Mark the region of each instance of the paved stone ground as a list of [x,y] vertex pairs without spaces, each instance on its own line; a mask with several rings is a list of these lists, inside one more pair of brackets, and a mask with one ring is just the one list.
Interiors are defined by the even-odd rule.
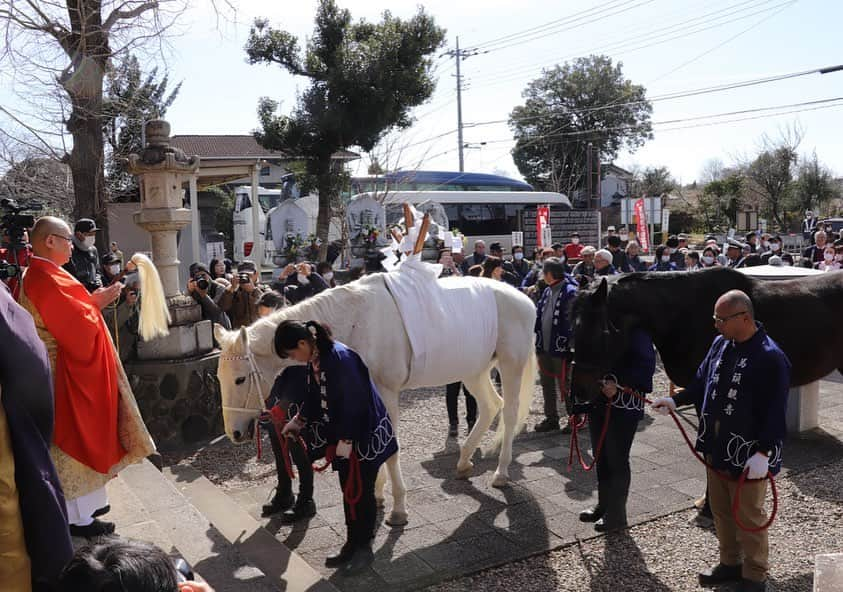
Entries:
[[[343,513],[336,478],[332,475],[317,476],[316,491],[318,515],[306,524],[285,527],[276,519],[261,519],[267,528],[345,592],[360,590],[406,590],[415,589],[541,553],[596,536],[590,525],[578,522],[577,513],[596,502],[596,476],[577,467],[568,471],[569,438],[558,433],[546,435],[530,433],[517,437],[511,474],[513,486],[500,490],[488,486],[496,460],[475,458],[475,475],[468,481],[455,480],[456,447],[452,441],[417,457],[421,462],[406,462],[403,467],[408,491],[409,525],[399,530],[380,525],[375,539],[376,562],[367,572],[354,578],[340,579],[322,566],[325,557],[335,551],[344,539]],[[630,523],[638,524],[690,508],[693,499],[704,492],[704,470],[690,455],[675,425],[667,418],[644,417],[632,449],[633,478],[628,507]],[[784,473],[843,458],[843,383],[838,379],[820,384],[821,429],[789,440],[786,449]],[[260,506],[271,495],[271,486],[265,482],[227,490],[252,516],[259,518]],[[587,448],[587,432],[581,443]],[[693,420],[692,409],[684,413]]]

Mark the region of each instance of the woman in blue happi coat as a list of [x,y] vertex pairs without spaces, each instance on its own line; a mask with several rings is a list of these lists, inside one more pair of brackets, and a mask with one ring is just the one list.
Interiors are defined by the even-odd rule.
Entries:
[[[308,383],[319,388],[308,388],[300,412],[284,426],[283,435],[295,436],[312,420],[318,418],[324,422],[324,434],[329,448],[335,447],[332,466],[339,476],[345,512],[347,539],[339,553],[326,559],[327,567],[341,567],[345,573],[356,573],[373,562],[372,545],[376,517],[375,482],[380,465],[398,451],[398,445],[390,418],[370,377],[368,369],[358,354],[343,344],[333,340],[325,328],[315,321],[284,320],[277,328],[274,341],[275,351],[281,357],[307,364]],[[348,490],[359,492],[359,499],[349,499]],[[359,483],[356,471],[359,466]]]

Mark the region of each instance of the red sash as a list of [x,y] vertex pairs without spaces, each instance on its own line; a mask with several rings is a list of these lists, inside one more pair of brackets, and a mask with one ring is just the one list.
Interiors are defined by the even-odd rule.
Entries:
[[24,292],[40,315],[48,331],[57,343],[54,380],[55,408],[54,444],[71,457],[100,473],[106,474],[126,453],[118,438],[118,393],[116,358],[113,346],[101,313],[91,299],[87,289],[63,269],[48,261],[33,258],[24,277]]

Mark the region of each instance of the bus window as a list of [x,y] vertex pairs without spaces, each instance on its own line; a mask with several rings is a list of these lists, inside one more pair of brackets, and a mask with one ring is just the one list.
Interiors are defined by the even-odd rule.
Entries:
[[236,195],[235,213],[251,207],[250,198],[248,194],[245,193],[241,193]]

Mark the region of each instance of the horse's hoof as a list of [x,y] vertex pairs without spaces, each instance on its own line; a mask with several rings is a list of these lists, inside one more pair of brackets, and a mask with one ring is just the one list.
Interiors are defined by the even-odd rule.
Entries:
[[376,498],[376,507],[379,509],[383,509],[385,506],[385,498]]
[[504,474],[496,472],[491,482],[491,486],[496,488],[500,488],[505,487],[509,485],[509,478]]
[[403,526],[408,523],[408,516],[406,512],[401,512],[393,511],[385,521],[388,526],[394,527]]
[[457,479],[468,479],[472,474],[474,466],[473,462],[469,461],[463,466],[457,465]]

